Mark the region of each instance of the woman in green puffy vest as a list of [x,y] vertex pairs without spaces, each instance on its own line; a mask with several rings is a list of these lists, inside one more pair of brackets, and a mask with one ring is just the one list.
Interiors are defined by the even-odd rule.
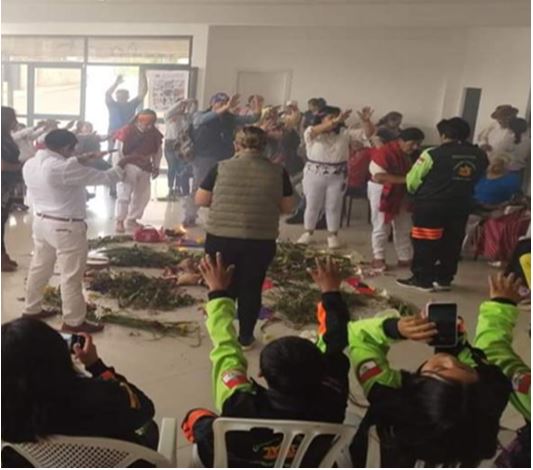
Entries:
[[293,206],[293,191],[288,174],[281,166],[270,161],[266,155],[267,135],[261,128],[250,126],[238,131],[235,142],[236,153],[232,159],[219,162],[210,172],[197,191],[195,201],[198,206],[209,207],[205,248],[207,254],[214,257],[221,252],[225,265],[235,265],[235,273],[228,294],[238,301],[239,340],[244,349],[250,349],[255,342],[254,329],[261,306],[261,292],[267,269],[275,256],[276,248],[276,240],[279,234],[279,218],[282,213],[291,213]]

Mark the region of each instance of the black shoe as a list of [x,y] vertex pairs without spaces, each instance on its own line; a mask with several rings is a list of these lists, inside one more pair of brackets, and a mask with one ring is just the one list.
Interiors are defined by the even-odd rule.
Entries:
[[444,292],[451,291],[451,282],[436,281],[434,282],[433,283],[433,290],[437,292]]
[[422,291],[429,292],[433,291],[433,284],[428,282],[429,283],[423,283],[419,281],[413,276],[413,277],[406,279],[398,279],[397,278],[396,283],[401,286],[404,287],[414,288]]
[[304,211],[298,211],[297,213],[292,216],[286,219],[285,222],[288,224],[303,224],[304,220]]
[[247,338],[243,339],[239,338],[239,342],[243,351],[248,351],[252,349],[254,347],[255,343],[255,337],[252,336],[251,338]]

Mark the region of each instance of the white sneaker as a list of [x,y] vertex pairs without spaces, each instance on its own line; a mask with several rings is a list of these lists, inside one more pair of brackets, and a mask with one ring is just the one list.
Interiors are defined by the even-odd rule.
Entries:
[[329,250],[330,249],[337,249],[340,247],[340,243],[337,236],[335,235],[331,235],[327,237],[327,242]]
[[312,235],[308,232],[303,233],[301,236],[297,241],[296,243],[305,245],[309,244]]
[[128,230],[134,231],[144,228],[144,226],[136,221],[137,220],[127,220],[125,225]]

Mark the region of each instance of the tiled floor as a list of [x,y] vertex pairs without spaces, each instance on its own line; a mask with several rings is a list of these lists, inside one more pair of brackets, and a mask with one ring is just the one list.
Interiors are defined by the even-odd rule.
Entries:
[[[196,348],[189,339],[156,339],[145,333],[138,335],[119,326],[107,326],[104,332],[96,336],[96,343],[101,357],[145,391],[155,402],[158,420],[164,416],[173,416],[181,419],[190,407],[212,407],[209,354],[210,344],[202,326],[202,344]],[[409,272],[394,271],[387,275],[371,279],[370,283],[388,290],[422,306],[432,298],[457,302],[468,327],[472,333],[475,326],[479,303],[487,296],[487,277],[490,269],[482,262],[465,261],[461,265],[454,292],[442,294],[429,294],[403,289],[397,286],[394,281],[396,275],[405,275]],[[19,262],[20,267],[17,273],[2,274],[2,321],[6,322],[21,315],[23,305],[20,299],[24,296],[24,282],[31,255],[31,216],[27,214],[16,214],[10,219],[7,231],[7,243],[9,254]],[[104,188],[98,188],[96,198],[90,201],[88,220],[90,237],[113,233],[113,205]],[[362,203],[354,206],[351,228],[341,231],[341,237],[349,250],[356,250],[366,257],[370,256],[370,227],[366,221],[366,207]],[[180,222],[181,206],[179,202],[169,203],[153,200],[148,207],[144,222],[156,225],[174,226]],[[422,345],[403,343],[394,347],[391,353],[391,361],[394,366],[412,370],[418,366],[430,351]],[[529,316],[523,315],[517,328],[515,346],[518,353],[525,357],[530,357],[530,340],[528,336]],[[180,433],[178,440],[178,461],[180,468],[189,464],[190,448]],[[180,310],[172,314],[176,319],[194,319],[202,322],[202,314],[195,307]],[[281,238],[295,240],[300,233],[302,226],[289,226],[282,223]],[[247,353],[250,364],[250,375],[256,376],[258,368],[259,348]],[[513,410],[507,410],[503,425],[518,427],[522,421]],[[164,196],[164,182],[160,179],[154,187],[156,195]],[[277,327],[273,335],[292,334],[290,329]],[[325,242],[325,233],[318,233],[317,240]],[[355,395],[361,396],[354,382],[352,386]],[[363,410],[352,407],[351,412],[360,414]],[[51,325],[59,325],[59,320],[54,320]],[[194,234],[203,235],[199,228]]]

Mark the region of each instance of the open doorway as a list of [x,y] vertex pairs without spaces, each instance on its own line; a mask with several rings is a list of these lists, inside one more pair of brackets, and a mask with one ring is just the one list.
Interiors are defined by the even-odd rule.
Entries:
[[109,116],[105,101],[105,92],[112,86],[118,75],[122,75],[124,79],[124,83],[119,87],[129,90],[131,98],[137,96],[139,81],[139,66],[94,65],[87,65],[87,77],[85,107],[85,120],[92,123],[98,134],[108,134]]

